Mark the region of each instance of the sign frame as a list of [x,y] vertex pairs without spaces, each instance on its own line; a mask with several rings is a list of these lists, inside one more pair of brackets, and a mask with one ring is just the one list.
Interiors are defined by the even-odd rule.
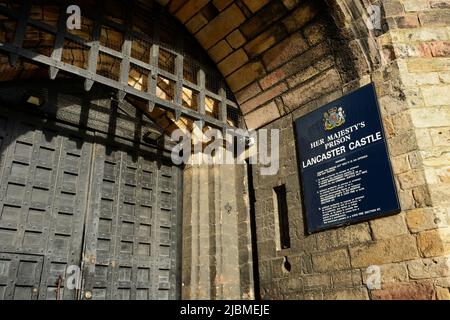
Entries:
[[[398,192],[392,168],[390,155],[385,133],[385,129],[375,88],[373,82],[361,87],[331,102],[321,106],[310,112],[293,120],[293,126],[295,138],[299,182],[301,191],[301,197],[302,211],[305,221],[305,231],[309,234],[359,223],[397,214],[401,212],[401,206],[399,201]],[[382,143],[382,147],[386,155],[385,174],[390,176],[385,178],[389,182],[393,192],[391,200],[393,205],[391,209],[373,214],[360,214],[359,216],[346,219],[335,223],[323,224],[323,215],[320,213],[322,221],[322,226],[311,224],[313,214],[317,214],[318,211],[312,212],[311,205],[307,202],[310,198],[309,189],[306,183],[303,170],[303,156],[305,152],[301,150],[298,124],[304,119],[314,113],[324,113],[325,110],[329,110],[338,105],[344,103],[344,105],[356,95],[366,92],[371,95],[370,107],[374,107],[373,113],[376,113],[376,125],[380,128]],[[337,156],[331,160],[337,160],[341,158],[345,158],[346,154],[342,156]],[[326,138],[326,134],[323,134],[324,138]],[[364,148],[371,148],[369,146]]]

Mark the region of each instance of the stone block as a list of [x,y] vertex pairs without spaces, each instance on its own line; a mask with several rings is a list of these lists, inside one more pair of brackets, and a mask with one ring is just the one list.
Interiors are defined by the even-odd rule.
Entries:
[[252,17],[243,23],[240,30],[247,39],[252,39],[265,30],[270,26],[276,26],[277,24],[272,22],[277,20],[285,14],[287,10],[281,2],[277,1],[271,1],[268,5],[263,8]]
[[433,284],[428,282],[421,283],[415,282],[410,283],[406,283],[398,284],[396,283],[383,285],[382,290],[373,290],[371,293],[372,299],[377,300],[435,300],[435,290]]
[[385,239],[407,234],[408,231],[403,214],[395,214],[397,215],[377,219],[370,221],[370,223],[374,239],[375,240]]
[[235,31],[228,35],[226,39],[227,41],[233,49],[236,49],[243,45],[246,41],[245,37],[242,34],[237,28]]
[[437,300],[450,300],[450,289],[448,288],[436,287],[436,296]]
[[407,15],[399,16],[393,18],[398,28],[416,28],[420,26],[419,20],[417,14],[411,14]]
[[268,70],[272,70],[277,67],[289,61],[296,56],[304,52],[308,49],[308,45],[302,35],[298,33],[294,33],[294,34],[280,42],[263,54],[262,58],[264,63]]
[[319,13],[320,9],[320,3],[313,1],[309,1],[302,4],[291,14],[287,18],[283,20],[283,24],[286,26],[287,30],[291,33],[299,29],[304,26],[309,22]]
[[336,271],[332,273],[332,278],[333,286],[334,288],[343,287],[354,287],[361,286],[362,284],[362,280],[361,271],[359,270],[344,270],[342,271]]
[[218,68],[221,72],[223,76],[227,76],[228,75],[239,68],[243,65],[248,62],[248,58],[244,50],[240,49],[231,54],[223,60],[217,65]]
[[350,268],[350,262],[348,253],[346,249],[341,249],[339,250],[317,254],[312,255],[313,267],[316,272],[323,272],[335,270],[341,270]]
[[190,33],[194,34],[204,26],[208,23],[208,20],[200,13],[196,15],[187,22],[185,26],[190,32]]
[[245,17],[237,5],[233,4],[222,12],[197,33],[195,36],[204,49],[208,49],[211,47],[221,39],[222,39],[226,36],[232,31],[245,21]]
[[434,58],[430,59],[426,58],[413,58],[407,60],[407,65],[409,72],[421,72],[419,73],[428,72],[450,71],[450,58]]
[[410,170],[411,169],[407,155],[400,155],[396,157],[391,157],[391,163],[393,170],[394,174],[398,174],[406,172]]
[[318,75],[333,66],[335,62],[333,56],[328,56],[318,61],[318,62],[304,70],[298,72],[289,78],[288,77],[287,81],[290,87],[294,87],[303,83]]
[[[392,283],[399,283],[408,281],[408,271],[406,265],[403,263],[395,263],[391,264],[379,265],[380,268],[381,284]],[[370,276],[374,274],[372,270],[363,269],[362,271],[363,279],[363,283],[367,285],[367,282]]]
[[280,117],[280,114],[276,105],[273,101],[267,105],[260,108],[244,116],[248,129],[255,129],[259,128],[268,123]]
[[446,41],[436,41],[429,44],[431,52],[434,58],[435,57],[449,57],[450,55],[450,42]]
[[347,289],[331,291],[326,291],[325,290],[323,299],[326,300],[369,300],[369,296],[366,288],[360,287],[362,288]]
[[401,189],[405,190],[408,189],[412,189],[412,188],[426,184],[424,172],[419,170],[410,170],[397,176]]
[[232,52],[232,48],[229,45],[225,40],[222,40],[219,42],[208,51],[209,55],[212,59],[216,63],[220,61],[227,56]]
[[267,4],[270,0],[243,0],[244,4],[250,9],[250,11],[254,13],[261,9],[261,8]]
[[311,275],[307,275],[303,276],[303,280],[305,290],[311,289],[326,288],[330,288],[331,286],[331,276],[327,274],[315,274]]
[[402,0],[405,11],[412,11],[416,12],[419,11],[423,11],[429,9],[429,1],[427,0]]
[[257,81],[253,82],[253,83],[239,91],[235,94],[235,96],[239,103],[241,103],[241,104],[255,96],[261,92],[261,89]]
[[407,262],[407,266],[409,273],[409,277],[416,280],[419,279],[426,279],[446,277],[450,277],[450,257],[446,256],[447,257],[438,257],[430,259],[419,259]]
[[255,97],[241,105],[241,109],[244,115],[245,114],[246,114],[262,105],[268,101],[273,99],[278,96],[284,92],[288,89],[286,83],[282,83],[270,89],[266,90],[261,94]]
[[417,141],[416,143],[414,132],[409,131],[399,135],[393,137],[387,140],[390,155],[395,156],[396,156],[407,153],[413,151],[417,149]]
[[354,245],[364,243],[372,240],[368,223],[359,223],[354,225],[339,227],[341,228],[337,229],[338,240],[341,245]]
[[307,40],[308,44],[312,46],[316,45],[321,42],[325,41],[327,37],[327,25],[325,21],[321,21],[317,23],[311,23],[305,26],[303,32]]
[[419,18],[422,26],[427,27],[431,27],[429,26],[435,27],[440,26],[445,27],[449,25],[450,25],[450,10],[442,9],[441,10],[437,10],[422,12],[419,13]]
[[213,0],[213,5],[220,11],[221,11],[226,8],[229,4],[233,2],[233,0]]
[[285,28],[281,25],[275,24],[267,30],[260,34],[255,38],[250,41],[246,44],[245,44],[244,48],[248,55],[253,58],[259,54],[265,51],[273,46],[283,39],[287,34]]
[[448,224],[448,217],[446,214],[445,210],[441,210],[432,208],[422,208],[418,209],[412,210],[406,212],[406,222],[410,231],[413,233],[415,233],[447,226]]
[[445,255],[450,253],[450,228],[444,228],[440,229],[430,230],[419,233],[417,241],[419,250],[424,257],[433,257]]
[[175,14],[175,16],[180,22],[185,23],[209,2],[209,0],[190,0],[192,1],[187,1]]
[[405,261],[418,258],[419,254],[416,245],[415,237],[408,235],[403,235],[397,237],[380,240],[369,243],[358,245],[350,248],[351,263],[353,267],[366,267],[372,265],[380,265],[395,262]]
[[[448,125],[450,121],[450,109],[446,108],[442,109],[424,109],[412,110],[414,115],[413,120],[415,125],[419,126],[423,126],[427,121],[431,122],[431,126]],[[439,86],[435,85],[435,86],[424,87],[421,89],[424,99],[426,106],[439,106],[450,105],[450,98],[448,93],[450,89],[450,86],[447,85],[443,86]],[[444,124],[437,119],[439,114],[441,114],[445,120]],[[426,117],[427,112],[430,116]]]
[[333,92],[335,90],[340,86],[341,80],[338,71],[335,69],[331,69],[316,78],[315,78],[301,86],[285,94],[282,97],[284,103],[291,111],[302,105],[327,93]]
[[245,65],[227,77],[227,82],[230,88],[233,92],[237,91],[245,87],[254,81],[259,77],[264,74],[264,69],[263,65],[259,62],[250,62]]

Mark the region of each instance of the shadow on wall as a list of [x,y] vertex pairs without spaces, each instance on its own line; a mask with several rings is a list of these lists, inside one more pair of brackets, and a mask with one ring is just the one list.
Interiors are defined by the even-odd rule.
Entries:
[[[145,118],[142,111],[126,102],[120,102],[116,100],[115,93],[103,86],[96,84],[91,92],[84,92],[83,87],[83,81],[65,80],[60,80],[56,83],[51,81],[30,81],[23,80],[1,83],[0,88],[0,107],[4,109],[3,114],[7,116],[17,114],[18,118],[29,115],[38,119],[47,119],[67,124],[59,134],[68,138],[72,136],[84,137],[90,131],[97,131],[107,138],[97,138],[105,143],[113,144],[120,148],[133,149],[139,149],[141,144],[146,145],[154,151],[155,158],[163,158],[169,155],[161,145],[161,139],[157,141],[145,141],[145,134],[150,128],[154,128],[155,124]],[[138,156],[133,152],[133,161]],[[3,151],[8,145],[1,145]],[[82,143],[82,140],[77,139],[78,143]],[[3,143],[10,141],[6,138]]]

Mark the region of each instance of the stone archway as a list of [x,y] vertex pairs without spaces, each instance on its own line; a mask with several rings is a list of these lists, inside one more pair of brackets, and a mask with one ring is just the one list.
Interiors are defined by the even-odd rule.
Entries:
[[[195,36],[218,65],[236,96],[249,127],[282,130],[281,173],[277,177],[261,179],[255,171],[257,232],[262,296],[266,298],[312,298],[317,299],[356,298],[360,299],[413,298],[448,298],[448,264],[445,256],[449,254],[448,199],[444,196],[448,191],[448,140],[448,112],[449,100],[442,97],[449,88],[448,73],[448,37],[445,28],[449,21],[446,6],[424,1],[421,5],[407,1],[364,1],[330,0],[320,9],[317,1],[242,1],[168,1],[167,7]],[[301,196],[297,181],[296,160],[291,129],[291,120],[369,82],[374,82],[380,103],[402,209],[400,215],[305,237],[300,204]],[[291,250],[277,251],[273,236],[275,225],[273,217],[272,188],[286,183],[293,241]],[[371,264],[380,265],[384,277],[382,290],[368,290],[365,284],[365,268]],[[368,30],[366,23],[370,4],[379,5],[382,18],[382,31]],[[436,274],[429,274],[430,258],[440,267]],[[293,266],[289,274],[282,268],[286,256]],[[341,263],[348,267],[332,267],[320,259]],[[324,10],[329,14],[321,23],[314,19]]]
[[[367,30],[367,8],[373,1],[330,0],[318,1],[276,0],[214,0],[159,0],[161,4],[187,28],[215,63],[239,102],[248,127],[253,128],[280,129],[282,142],[281,171],[276,177],[263,178],[254,170],[256,225],[259,273],[263,298],[332,298],[448,297],[448,270],[444,256],[449,253],[448,201],[448,117],[449,63],[448,12],[444,5],[424,1],[421,6],[406,0],[378,2],[384,23],[380,32]],[[291,126],[291,120],[369,82],[375,82],[390,148],[390,154],[403,212],[399,215],[310,236],[304,235],[297,173]],[[249,238],[248,205],[243,188],[246,175],[243,167],[231,171],[227,168],[186,168],[185,189],[196,195],[207,189],[207,196],[185,199],[187,214],[185,251],[188,256],[198,258],[185,260],[184,296],[192,298],[253,298]],[[275,245],[272,188],[286,183],[291,224],[292,246],[289,250],[277,250]],[[366,290],[364,274],[365,268],[372,263],[379,264],[385,276],[383,290]],[[435,261],[441,267],[430,275],[428,266]],[[222,219],[227,212],[224,208],[227,202],[232,209],[228,220]],[[292,271],[282,268],[287,259],[291,262]],[[320,261],[335,261],[336,267]],[[221,246],[227,246],[228,253],[224,253]],[[225,198],[221,190],[230,191]]]

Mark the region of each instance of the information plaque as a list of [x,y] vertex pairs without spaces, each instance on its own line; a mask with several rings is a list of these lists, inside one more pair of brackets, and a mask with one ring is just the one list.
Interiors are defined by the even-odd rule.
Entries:
[[400,212],[400,207],[387,150],[385,137],[373,83],[351,93],[296,120],[295,122],[299,160],[299,170],[308,232],[311,233],[329,228],[396,213]]

